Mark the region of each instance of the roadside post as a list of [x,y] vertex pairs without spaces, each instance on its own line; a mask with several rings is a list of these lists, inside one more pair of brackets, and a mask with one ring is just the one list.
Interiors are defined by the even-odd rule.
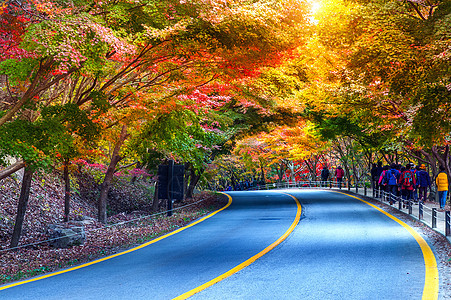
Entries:
[[451,213],[450,211],[446,211],[445,214],[445,234],[446,236],[450,236],[451,234]]
[[436,208],[432,208],[432,226],[430,227],[435,228],[437,227],[437,210]]
[[419,220],[423,220],[423,211],[424,207],[423,206],[423,202],[420,201],[419,204]]

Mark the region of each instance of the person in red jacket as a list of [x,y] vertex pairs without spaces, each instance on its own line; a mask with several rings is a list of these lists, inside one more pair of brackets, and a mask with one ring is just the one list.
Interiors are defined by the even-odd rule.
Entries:
[[339,165],[335,171],[335,176],[340,189],[341,189],[341,187],[343,180],[344,175],[344,171],[341,166],[340,167]]
[[390,167],[389,165],[385,165],[382,170],[382,171],[378,180],[378,184],[381,194],[383,194],[382,191],[385,192],[389,192],[388,187],[388,182],[386,174]]
[[415,175],[413,171],[411,169],[411,165],[407,164],[405,169],[402,173],[399,179],[399,184],[401,188],[401,195],[404,202],[405,204],[408,200],[409,201],[413,200],[413,193],[415,188],[416,182]]

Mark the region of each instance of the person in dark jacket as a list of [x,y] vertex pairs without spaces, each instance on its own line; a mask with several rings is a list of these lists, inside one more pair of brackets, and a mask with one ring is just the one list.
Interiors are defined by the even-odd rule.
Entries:
[[396,198],[398,191],[398,185],[399,179],[401,172],[396,169],[397,165],[396,164],[392,164],[390,168],[390,170],[386,171],[385,175],[385,179],[387,183],[388,189],[389,194],[390,192],[390,204],[394,204],[396,202]]
[[429,174],[426,170],[426,166],[424,164],[420,164],[420,169],[417,174],[417,183],[419,195],[419,201],[423,203],[426,201],[427,197],[427,191],[431,184],[431,179]]
[[416,182],[416,185],[414,187],[413,196],[414,202],[418,203],[419,202],[418,197],[418,174],[420,170],[420,166],[418,165],[412,169],[412,170],[414,174]]
[[371,171],[370,169],[372,183],[372,187],[375,188],[376,188],[377,184],[377,166],[374,162],[372,165]]
[[324,165],[322,171],[321,170],[321,175],[322,185],[327,186],[327,182],[329,178],[330,174],[330,172],[327,166],[328,165]]

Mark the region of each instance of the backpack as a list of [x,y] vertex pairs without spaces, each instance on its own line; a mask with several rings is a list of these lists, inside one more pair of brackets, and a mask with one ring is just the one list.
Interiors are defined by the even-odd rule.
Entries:
[[412,184],[413,179],[412,178],[412,173],[411,171],[408,171],[404,172],[404,173],[402,185],[408,187],[410,187]]
[[396,175],[397,171],[393,169],[389,170],[387,170],[386,173],[385,178],[386,176],[386,181],[388,184],[389,185],[397,185],[397,181],[398,179]]
[[428,187],[430,184],[430,179],[429,174],[425,171],[423,170],[418,173],[418,179],[417,184],[421,186],[422,187]]

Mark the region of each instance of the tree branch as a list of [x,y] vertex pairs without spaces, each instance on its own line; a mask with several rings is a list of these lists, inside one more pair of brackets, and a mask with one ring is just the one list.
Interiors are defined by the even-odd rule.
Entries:
[[1,180],[11,175],[16,172],[25,167],[25,163],[22,161],[17,161],[17,162],[0,171],[0,180]]
[[420,17],[422,20],[426,20],[426,19],[422,13],[421,12],[417,5],[414,5],[416,4],[410,1],[407,1],[413,8]]
[[117,167],[114,171],[114,173],[118,172],[120,170],[125,169],[127,168],[135,165],[139,163],[137,162],[133,162],[135,163],[131,163],[123,166]]

